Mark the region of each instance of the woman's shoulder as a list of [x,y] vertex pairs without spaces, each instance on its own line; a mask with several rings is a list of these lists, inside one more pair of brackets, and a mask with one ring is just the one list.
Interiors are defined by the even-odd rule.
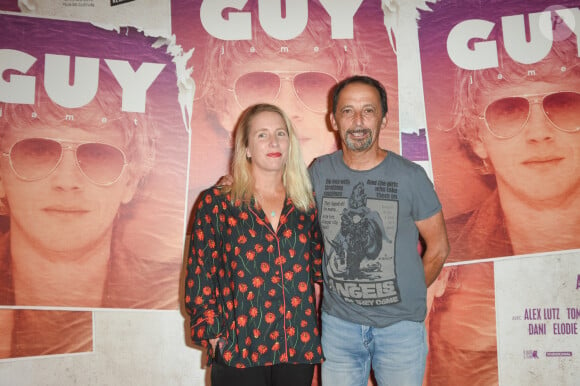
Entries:
[[230,199],[229,189],[227,187],[216,185],[208,188],[202,191],[199,196],[198,200],[199,206],[220,202],[228,202]]

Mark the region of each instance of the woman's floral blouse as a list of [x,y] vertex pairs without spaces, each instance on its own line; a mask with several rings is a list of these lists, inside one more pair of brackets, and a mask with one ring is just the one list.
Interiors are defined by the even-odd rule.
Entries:
[[263,211],[255,206],[253,200],[249,205],[231,204],[229,195],[222,195],[216,187],[203,192],[196,214],[187,264],[187,275],[185,281],[185,307],[191,318],[191,337],[194,343],[208,346],[210,362],[213,354],[207,340],[219,337],[225,341],[221,351],[224,362],[231,366],[242,367],[269,365],[280,363],[318,363],[323,359],[315,305],[314,281],[321,281],[322,240],[315,206],[307,213],[299,212],[288,198],[280,216],[277,232],[273,230]]

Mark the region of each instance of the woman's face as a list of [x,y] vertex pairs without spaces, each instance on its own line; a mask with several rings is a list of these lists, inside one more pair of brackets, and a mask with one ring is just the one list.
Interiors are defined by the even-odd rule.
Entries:
[[288,132],[284,121],[278,113],[267,111],[258,113],[249,121],[248,146],[246,150],[246,156],[251,159],[251,164],[253,173],[273,172],[282,172],[287,162],[290,142]]
[[[56,252],[70,252],[70,258],[78,258],[82,253],[104,242],[109,242],[114,220],[121,204],[131,201],[136,188],[131,182],[125,167],[117,181],[107,186],[93,183],[86,175],[98,178],[104,182],[110,176],[103,176],[105,166],[110,155],[97,149],[93,150],[81,160],[87,168],[84,175],[75,159],[75,152],[70,149],[64,149],[59,165],[49,174],[29,182],[16,175],[7,156],[2,157],[0,164],[0,194],[8,204],[10,215],[11,237],[19,237],[33,247],[42,250]],[[107,143],[123,150],[124,140],[121,130],[109,128],[91,132],[77,128],[64,126],[48,128],[30,126],[25,128],[12,128],[4,137],[1,144],[2,151],[6,152],[16,143],[24,139],[37,138],[46,138],[57,139],[65,144],[91,142]],[[23,174],[29,174],[49,163],[54,164],[54,151],[41,143],[34,145],[30,144],[13,151],[13,162],[37,162],[32,168],[28,164]],[[113,163],[118,163],[119,159],[115,157]],[[21,161],[15,160],[20,155]],[[91,165],[96,167],[90,171]]]
[[[511,138],[503,139],[492,135],[482,119],[479,127],[480,139],[473,147],[479,157],[491,164],[497,180],[498,189],[503,196],[507,193],[530,204],[535,203],[548,206],[554,205],[580,192],[580,131],[565,132],[556,128],[544,113],[541,102],[529,104],[531,109],[529,119],[520,131]],[[504,97],[540,94],[540,98],[528,97],[529,100],[541,100],[541,95],[565,90],[580,92],[580,81],[563,83],[559,84],[536,81],[512,87],[504,86],[496,89],[483,96],[481,107],[489,103]],[[571,127],[579,127],[579,114],[577,110],[566,116],[566,120],[577,120],[569,123]],[[508,109],[498,110],[494,112],[499,122],[507,121],[500,114],[512,114]],[[564,116],[563,112],[551,119],[555,121]],[[486,121],[493,124],[491,116]]]
[[330,57],[319,57],[310,62],[306,62],[294,59],[277,57],[267,60],[249,57],[243,64],[229,69],[228,82],[231,88],[224,91],[224,97],[227,108],[220,112],[219,117],[224,128],[229,131],[233,130],[237,119],[242,111],[249,106],[256,103],[272,103],[283,109],[289,116],[294,126],[296,134],[299,140],[304,161],[308,164],[316,157],[336,150],[337,146],[336,138],[333,132],[329,129],[326,118],[329,107],[329,92],[336,82],[336,65]]

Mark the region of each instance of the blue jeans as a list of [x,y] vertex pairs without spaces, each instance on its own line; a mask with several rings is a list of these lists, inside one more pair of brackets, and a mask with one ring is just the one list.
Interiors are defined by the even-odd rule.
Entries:
[[322,317],[322,344],[325,360],[322,365],[322,386],[366,386],[371,366],[379,386],[421,386],[424,374],[428,349],[425,326],[423,322],[402,321],[390,326],[382,328],[371,327],[348,322],[323,312]]

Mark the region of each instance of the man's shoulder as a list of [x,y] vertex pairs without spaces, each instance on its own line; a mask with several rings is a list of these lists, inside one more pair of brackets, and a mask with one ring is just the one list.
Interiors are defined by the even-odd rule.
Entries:
[[341,150],[337,150],[337,151],[327,154],[316,157],[311,164],[309,168],[310,170],[314,170],[320,168],[326,167],[330,164],[334,163],[339,159],[341,158],[342,152]]
[[410,183],[414,183],[418,181],[428,181],[429,178],[424,168],[419,164],[415,162],[389,150],[388,154],[376,170],[381,173],[385,173],[400,182],[406,181]]
[[424,170],[421,166],[415,162],[399,154],[389,150],[386,159],[392,165],[397,167],[406,168],[414,170]]

